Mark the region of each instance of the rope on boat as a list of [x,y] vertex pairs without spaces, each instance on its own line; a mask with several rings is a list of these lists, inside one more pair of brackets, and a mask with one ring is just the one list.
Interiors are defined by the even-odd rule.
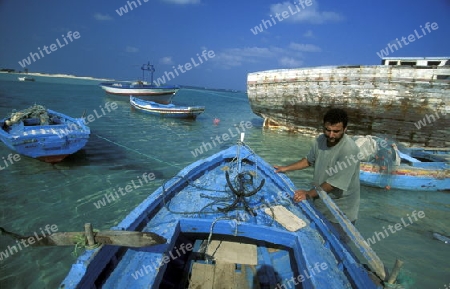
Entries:
[[[213,229],[216,223],[221,220],[234,220],[234,218],[223,216],[225,217],[220,217],[214,220],[211,225],[209,234],[206,243],[203,243],[199,250],[199,252],[205,254],[205,261],[208,263],[209,260],[206,255],[207,249],[211,242],[213,233]],[[235,231],[235,235],[237,235],[237,227],[236,225]],[[213,257],[215,253],[215,252],[210,256]],[[217,247],[216,251],[218,249]]]

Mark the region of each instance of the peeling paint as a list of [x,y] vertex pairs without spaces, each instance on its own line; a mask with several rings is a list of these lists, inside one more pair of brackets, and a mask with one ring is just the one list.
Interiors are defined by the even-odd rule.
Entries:
[[[413,67],[380,65],[378,66],[352,66],[338,67],[334,66],[310,68],[272,70],[248,74],[247,91],[252,111],[266,120],[267,127],[274,127],[299,132],[320,130],[324,113],[331,107],[341,107],[349,113],[349,134],[388,136],[407,145],[431,147],[450,147],[450,140],[450,104],[450,66],[425,67],[419,68]],[[443,116],[435,122],[418,129],[414,124],[423,119],[428,114],[438,114]]]

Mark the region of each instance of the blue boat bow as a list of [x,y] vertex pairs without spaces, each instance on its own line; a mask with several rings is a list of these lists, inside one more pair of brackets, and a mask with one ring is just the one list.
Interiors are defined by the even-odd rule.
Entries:
[[[209,288],[225,284],[231,288],[252,288],[257,285],[263,288],[290,288],[299,286],[306,288],[381,288],[380,280],[360,263],[347,245],[341,242],[333,228],[308,201],[297,203],[291,202],[294,185],[284,174],[276,174],[272,167],[245,145],[237,145],[189,165],[151,194],[112,230],[152,231],[168,239],[167,244],[139,249],[106,246],[93,250],[88,250],[80,256],[59,288],[91,288],[95,287],[116,288],[160,288],[178,285],[192,288],[205,282],[198,273],[215,280]],[[224,279],[224,273],[235,279]],[[222,256],[220,246],[225,252]]]

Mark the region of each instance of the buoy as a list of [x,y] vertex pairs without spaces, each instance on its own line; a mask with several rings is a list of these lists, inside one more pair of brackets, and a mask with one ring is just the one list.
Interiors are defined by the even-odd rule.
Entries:
[[216,118],[215,117],[213,121],[214,125],[218,125],[220,121],[220,119]]

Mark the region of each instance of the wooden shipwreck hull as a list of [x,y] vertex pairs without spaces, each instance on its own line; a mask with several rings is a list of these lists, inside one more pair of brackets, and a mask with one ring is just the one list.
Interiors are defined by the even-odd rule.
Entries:
[[248,74],[247,85],[249,102],[254,113],[264,118],[266,127],[279,127],[290,130],[314,134],[321,132],[323,115],[331,106],[345,109],[349,115],[349,134],[386,136],[411,146],[450,147],[450,119],[447,115],[450,111],[450,66],[395,66],[391,64],[372,66],[340,66],[262,71]]

